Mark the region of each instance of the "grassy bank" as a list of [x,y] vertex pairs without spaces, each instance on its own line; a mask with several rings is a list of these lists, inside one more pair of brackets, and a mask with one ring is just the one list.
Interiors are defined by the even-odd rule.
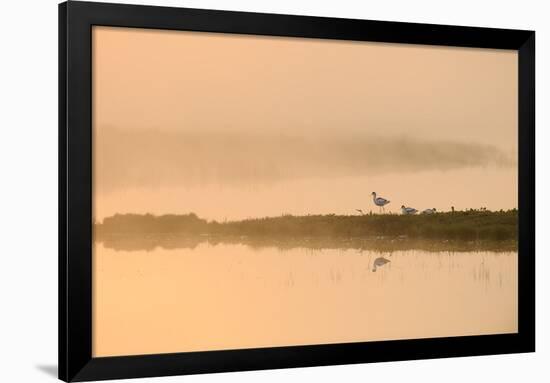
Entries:
[[197,235],[226,237],[271,238],[282,240],[288,239],[321,238],[344,240],[370,239],[383,237],[388,238],[461,241],[517,241],[517,210],[501,211],[496,212],[488,211],[470,210],[451,213],[439,213],[431,215],[419,215],[409,216],[389,214],[379,215],[319,215],[297,216],[287,215],[227,222],[207,221],[194,214],[153,216],[155,215],[119,214],[105,218],[102,224],[95,224],[95,235],[100,238],[106,235],[144,235],[173,234],[189,236]]

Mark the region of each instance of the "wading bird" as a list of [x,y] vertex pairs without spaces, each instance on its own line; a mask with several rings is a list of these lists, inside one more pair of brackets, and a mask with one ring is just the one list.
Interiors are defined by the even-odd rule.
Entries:
[[417,213],[419,211],[416,209],[411,207],[407,207],[403,205],[401,207],[402,214],[407,215],[413,215]]
[[384,206],[389,203],[390,203],[390,201],[385,199],[386,198],[378,197],[376,196],[376,192],[372,192],[373,200],[374,204],[378,206],[380,211],[386,212]]
[[429,208],[424,210],[420,213],[423,214],[432,214],[436,213],[436,208],[429,209]]
[[383,257],[379,257],[374,260],[373,265],[372,272],[376,272],[378,266],[379,267],[383,266],[386,264],[390,262],[391,261]]

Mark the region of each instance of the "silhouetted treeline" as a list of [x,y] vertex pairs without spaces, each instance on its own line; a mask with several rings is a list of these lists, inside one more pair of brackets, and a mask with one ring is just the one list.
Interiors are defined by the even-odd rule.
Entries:
[[416,239],[471,240],[492,240],[496,241],[517,240],[517,209],[493,212],[484,210],[461,211],[426,215],[398,215],[390,214],[378,215],[374,214],[364,215],[318,215],[296,216],[288,215],[226,222],[208,221],[200,218],[194,213],[183,215],[167,215],[157,216],[149,214],[143,215],[131,214],[117,215],[105,218],[102,224],[95,225],[97,237],[107,234],[170,234],[245,237],[304,238],[340,238],[406,237]]

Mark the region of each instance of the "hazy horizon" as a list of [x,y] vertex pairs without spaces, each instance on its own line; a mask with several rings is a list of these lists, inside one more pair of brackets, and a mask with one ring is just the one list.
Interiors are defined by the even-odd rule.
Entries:
[[228,220],[287,214],[354,214],[356,209],[378,211],[371,198],[372,190],[393,202],[386,209],[397,213],[401,205],[442,210],[486,207],[493,210],[517,208],[517,53],[512,51],[447,47],[152,30],[106,27],[93,27],[93,50],[94,218],[98,221],[116,213],[180,214],[194,212],[205,219]]

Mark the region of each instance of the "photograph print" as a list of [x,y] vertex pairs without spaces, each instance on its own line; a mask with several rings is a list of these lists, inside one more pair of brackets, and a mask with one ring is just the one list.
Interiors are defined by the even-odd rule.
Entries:
[[92,355],[98,357],[499,334],[518,333],[518,51],[508,50],[92,26],[93,253],[92,260]]

